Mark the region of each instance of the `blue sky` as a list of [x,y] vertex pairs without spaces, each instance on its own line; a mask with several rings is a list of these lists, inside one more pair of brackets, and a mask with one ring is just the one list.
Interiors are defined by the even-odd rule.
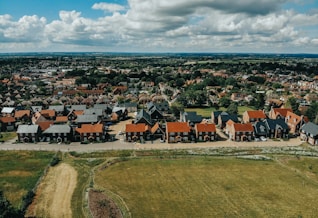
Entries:
[[244,52],[267,53],[318,53],[318,0],[312,0],[195,0],[113,0],[109,1],[77,0],[0,0],[0,52],[34,52],[75,51],[108,52]]

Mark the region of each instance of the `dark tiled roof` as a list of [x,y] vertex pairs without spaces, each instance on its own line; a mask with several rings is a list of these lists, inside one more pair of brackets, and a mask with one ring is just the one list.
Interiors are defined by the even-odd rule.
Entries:
[[317,136],[318,134],[318,125],[315,124],[311,122],[309,122],[305,124],[301,127],[301,130],[305,132],[307,134],[309,134],[313,136]]

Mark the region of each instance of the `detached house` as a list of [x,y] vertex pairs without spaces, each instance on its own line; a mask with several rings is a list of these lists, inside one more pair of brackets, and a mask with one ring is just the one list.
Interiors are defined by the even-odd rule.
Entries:
[[215,124],[200,123],[195,125],[195,132],[197,140],[202,141],[215,141],[217,137],[216,131],[216,127]]
[[265,113],[263,112],[265,111],[260,110],[257,110],[253,111],[245,111],[243,114],[243,123],[253,123],[257,121],[262,121],[267,118]]
[[268,131],[267,137],[272,138],[288,138],[289,134],[289,128],[287,124],[284,119],[267,119],[264,121],[267,127]]
[[250,123],[243,124],[241,123],[234,123],[230,126],[229,127],[228,131],[229,135],[229,139],[235,141],[250,141],[253,139],[254,135],[254,129],[252,124]]
[[0,127],[1,131],[13,131],[15,129],[15,125],[16,121],[14,117],[8,116],[4,117],[0,117]]
[[165,140],[165,133],[164,129],[160,126],[158,122],[150,129],[152,130],[150,130],[152,138],[154,139],[158,139]]
[[318,125],[315,124],[311,122],[309,122],[305,124],[300,128],[300,136],[301,140],[305,141],[312,145],[318,145]]
[[[82,124],[82,126],[77,128],[76,127],[76,132],[79,134],[79,138],[81,142],[87,141],[91,142],[96,141],[103,141],[105,138],[104,125],[102,124],[96,123],[98,124]],[[78,139],[78,136],[76,136],[77,137]]]
[[135,141],[142,141],[146,139],[148,130],[149,130],[149,126],[147,124],[143,123],[139,123],[137,124],[126,124],[125,133],[126,131],[126,141],[130,141],[128,142]]
[[38,142],[40,138],[40,133],[41,131],[38,125],[21,125],[23,124],[19,125],[17,130],[18,140],[20,142],[28,143],[29,142]]
[[271,108],[271,109],[269,113],[269,118],[272,119],[285,119],[285,118],[287,114],[287,112],[293,112],[291,108]]
[[54,141],[58,143],[72,141],[72,130],[70,126],[68,125],[52,125],[44,131],[43,134],[47,142],[52,141]]
[[16,120],[16,121],[24,123],[30,122],[31,120],[31,111],[29,110],[17,110],[19,111],[15,111],[15,115],[14,116]]
[[167,122],[166,125],[166,137],[168,141],[168,143],[177,142],[187,142],[193,139],[192,138],[190,135],[191,131],[191,129],[188,122]]
[[301,126],[306,123],[306,122],[303,116],[300,116],[292,112],[290,112],[288,111],[285,118],[285,122],[286,122],[290,130],[290,133],[293,134],[298,135]]

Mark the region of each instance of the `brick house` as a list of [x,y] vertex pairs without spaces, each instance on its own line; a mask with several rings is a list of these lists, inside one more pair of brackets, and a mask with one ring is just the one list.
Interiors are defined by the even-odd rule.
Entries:
[[16,119],[14,117],[10,116],[5,116],[7,117],[0,117],[0,126],[1,131],[13,131],[15,128]]
[[311,122],[309,122],[305,124],[300,128],[300,139],[307,142],[312,145],[318,145],[318,125],[315,124]]
[[99,123],[95,124],[82,124],[81,127],[78,127],[74,130],[79,134],[77,137],[80,141],[84,142],[85,141],[93,142],[94,141],[103,141],[105,138],[104,125]]
[[254,129],[252,123],[248,123],[244,124],[240,123],[232,123],[234,124],[230,125],[228,131],[229,135],[229,139],[235,141],[250,141],[253,139],[254,135]]
[[306,123],[306,119],[305,121],[304,116],[300,116],[292,112],[288,111],[285,118],[285,122],[286,122],[290,130],[289,132],[292,134],[298,135],[301,126]]
[[50,125],[44,132],[43,130],[43,135],[45,138],[46,142],[53,141],[58,143],[72,141],[73,138],[72,129],[69,125]]
[[215,141],[217,137],[216,131],[216,127],[215,124],[200,123],[195,125],[195,129],[196,139],[200,141]]
[[26,142],[24,143],[33,142],[38,142],[40,138],[40,134],[41,130],[39,127],[39,125],[26,125],[20,124],[22,125],[19,125],[17,130],[18,140],[20,142]]
[[27,123],[31,121],[31,111],[29,110],[19,110],[15,111],[15,112],[14,116],[17,122]]
[[243,114],[243,119],[242,117],[243,123],[253,123],[257,121],[262,121],[267,118],[265,113],[263,112],[265,111],[259,110],[256,110],[252,111],[245,111]]
[[168,143],[175,142],[187,142],[191,140],[192,140],[191,133],[191,129],[188,122],[167,122],[166,125],[166,137],[168,141]]
[[158,139],[165,140],[165,132],[163,128],[162,128],[158,122],[150,129],[152,130],[150,130],[152,138],[154,139]]
[[142,141],[146,139],[148,137],[147,134],[149,130],[149,126],[144,123],[139,123],[137,124],[126,124],[125,132],[126,136],[126,141],[130,141],[128,142],[135,141]]
[[269,118],[272,119],[285,119],[286,116],[288,111],[291,112],[292,112],[294,111],[290,108],[271,108],[270,112],[269,113]]

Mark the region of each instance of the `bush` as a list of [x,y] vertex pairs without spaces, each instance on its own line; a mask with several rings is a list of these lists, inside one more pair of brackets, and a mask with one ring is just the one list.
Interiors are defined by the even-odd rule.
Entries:
[[55,158],[54,156],[51,162],[50,161],[50,166],[52,166],[52,167],[58,164],[61,160],[59,157],[55,156]]
[[28,191],[26,195],[23,197],[22,202],[22,207],[21,209],[24,213],[28,207],[32,202],[35,195],[35,193],[31,190],[29,191]]

